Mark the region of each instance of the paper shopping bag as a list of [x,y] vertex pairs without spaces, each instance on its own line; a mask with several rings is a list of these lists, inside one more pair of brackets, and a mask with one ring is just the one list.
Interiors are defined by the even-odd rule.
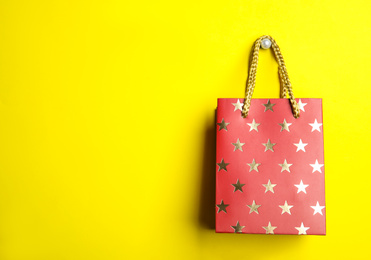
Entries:
[[[250,69],[246,95],[245,99],[218,98],[216,133],[217,131],[216,172],[216,232],[231,233],[273,234],[326,235],[326,222],[323,135],[322,104],[322,99],[305,98],[295,99],[292,93],[292,89],[282,55],[277,44],[271,36],[262,36],[255,42]],[[282,89],[280,99],[250,99],[255,85],[255,78],[260,44],[263,39],[271,40],[274,53],[278,63]],[[289,99],[284,98],[288,92]]]

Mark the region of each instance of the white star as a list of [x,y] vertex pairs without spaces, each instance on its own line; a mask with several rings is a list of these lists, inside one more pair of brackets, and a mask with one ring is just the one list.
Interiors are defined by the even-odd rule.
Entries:
[[302,103],[301,99],[299,99],[298,106],[299,104],[299,109],[305,112],[305,111],[304,107],[308,104],[306,103]]
[[324,164],[319,164],[317,159],[316,162],[314,164],[310,164],[311,168],[312,166],[313,168],[312,174],[313,173],[316,171],[320,172],[321,173],[322,173],[321,168],[322,166],[323,168]]
[[295,144],[294,142],[295,147],[296,145],[297,147],[296,153],[297,152],[301,150],[305,152],[305,146],[309,145],[307,144],[309,143],[303,143],[301,139],[300,139],[299,143]]
[[322,209],[326,207],[324,206],[320,206],[318,201],[317,200],[316,206],[311,206],[312,209],[314,209],[314,213],[313,215],[315,215],[317,213],[322,214],[320,215],[324,215],[322,213]]
[[320,132],[321,132],[320,127],[321,125],[322,127],[322,123],[318,123],[316,118],[314,122],[314,123],[311,124],[310,122],[309,124],[312,128],[311,132],[315,131],[316,130]]
[[258,133],[258,127],[260,124],[261,123],[257,123],[256,124],[255,119],[253,119],[252,123],[246,123],[250,126],[250,130],[248,131],[256,130]]
[[234,111],[238,110],[242,111],[242,108],[243,104],[242,102],[241,104],[239,99],[237,99],[237,103],[232,103],[232,104],[235,108],[234,107]]
[[294,206],[292,205],[288,205],[287,201],[285,201],[284,205],[280,206],[282,205],[279,205],[280,208],[282,208],[282,212],[281,215],[285,213],[286,212],[291,215],[290,209]]
[[303,184],[302,180],[301,179],[300,184],[296,185],[293,186],[296,186],[298,189],[297,193],[302,192],[304,192],[306,195],[306,191],[305,189],[310,185]]
[[295,227],[298,231],[298,233],[299,235],[304,234],[306,235],[307,234],[306,232],[309,228],[310,227],[305,227],[303,223],[304,222],[302,222],[300,227]]

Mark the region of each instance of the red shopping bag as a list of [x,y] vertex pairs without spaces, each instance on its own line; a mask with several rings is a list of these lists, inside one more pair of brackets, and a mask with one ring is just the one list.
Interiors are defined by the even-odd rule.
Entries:
[[[246,98],[240,99],[222,98],[218,99],[217,115],[216,188],[216,232],[233,233],[278,234],[302,234],[325,235],[326,231],[325,212],[325,196],[324,161],[322,117],[322,100],[309,98],[295,99],[284,62],[279,47],[271,36],[262,36],[255,43],[250,67]],[[272,48],[279,66],[279,73],[282,87],[280,99],[251,99],[255,84],[255,78],[261,41],[266,38],[272,41]],[[288,91],[289,99],[284,98]]]

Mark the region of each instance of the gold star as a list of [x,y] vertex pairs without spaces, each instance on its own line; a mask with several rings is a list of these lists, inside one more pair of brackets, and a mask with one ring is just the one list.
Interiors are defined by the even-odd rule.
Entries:
[[278,184],[272,184],[270,180],[269,179],[267,184],[261,184],[266,188],[265,193],[268,193],[266,192],[271,191],[273,194],[274,192],[273,188]]
[[302,234],[306,235],[307,234],[306,232],[309,228],[310,227],[305,227],[303,223],[304,222],[302,222],[300,227],[294,227],[298,230],[298,234],[300,235]]
[[222,131],[220,130],[225,129],[227,132],[227,126],[231,123],[227,123],[223,120],[225,119],[222,119],[221,123],[218,123],[216,124],[220,126],[219,131]]
[[269,99],[267,104],[263,104],[261,105],[265,106],[265,111],[263,112],[269,111],[267,110],[272,110],[270,111],[275,112],[273,110],[273,106],[276,104],[271,103]]
[[242,187],[247,184],[241,184],[238,179],[236,184],[231,184],[235,187],[234,192],[236,192],[238,190],[242,192],[243,192]]
[[250,172],[254,170],[258,172],[259,172],[258,170],[258,166],[262,164],[261,163],[257,163],[256,164],[255,159],[253,159],[252,163],[247,163],[250,167],[249,173]]
[[255,213],[259,214],[258,209],[261,205],[257,205],[255,202],[255,200],[253,200],[252,205],[247,205],[250,209],[249,215],[250,214],[253,212],[257,212]]
[[265,149],[264,153],[265,152],[269,150],[272,150],[270,151],[274,152],[273,147],[273,146],[277,144],[275,143],[271,143],[269,138],[267,143],[263,143],[264,147],[265,145]]
[[279,164],[279,166],[283,167],[281,168],[281,172],[282,172],[286,170],[286,171],[290,172],[290,171],[289,167],[293,165],[294,164],[288,164],[286,159],[285,159],[283,164]]
[[218,213],[221,211],[225,211],[223,212],[227,213],[226,208],[227,206],[228,208],[229,204],[224,204],[223,200],[221,200],[221,204],[219,204],[215,205],[220,209],[218,209]]
[[279,123],[279,124],[281,127],[281,132],[284,130],[288,130],[286,131],[290,132],[289,127],[289,126],[293,124],[291,123],[287,123],[285,119],[284,120],[282,124]]
[[237,98],[237,103],[232,103],[232,104],[235,108],[234,107],[234,111],[238,110],[242,111],[242,108],[243,104],[239,102],[241,101],[238,99]]
[[226,163],[225,164],[224,159],[222,159],[221,163],[217,163],[217,164],[219,167],[219,168],[218,172],[222,170],[228,171],[227,170],[227,166],[231,163]]
[[233,143],[231,144],[235,146],[234,151],[238,150],[236,149],[243,151],[242,146],[246,144],[244,143],[240,143],[240,142],[239,138],[238,138],[236,143]]
[[271,223],[272,222],[269,222],[267,227],[263,227],[265,226],[262,227],[266,230],[266,234],[274,234],[274,229],[278,228],[276,226],[272,226]]
[[246,227],[245,226],[241,226],[239,223],[239,222],[238,220],[236,226],[231,226],[235,231],[235,233],[242,233],[242,229]]
[[284,205],[280,206],[282,205],[279,205],[280,208],[282,208],[282,212],[281,215],[285,213],[285,212],[291,215],[290,209],[294,206],[290,205],[288,205],[287,201],[285,201]]
[[261,123],[257,123],[256,124],[255,119],[253,119],[252,123],[246,123],[250,126],[250,130],[248,131],[256,130],[258,133],[258,127],[260,124]]

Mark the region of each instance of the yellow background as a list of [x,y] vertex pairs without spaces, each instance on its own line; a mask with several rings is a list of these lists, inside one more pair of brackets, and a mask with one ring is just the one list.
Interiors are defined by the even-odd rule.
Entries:
[[[253,259],[365,259],[369,257],[370,229],[370,112],[371,94],[370,1],[215,1],[35,1],[0,1],[0,260],[85,259]],[[283,52],[296,97],[324,98],[324,117],[327,217],[327,236],[281,236],[214,234],[214,114],[217,98],[228,97],[243,98],[247,69],[247,58],[254,40],[264,34],[270,34],[276,39]],[[261,51],[255,98],[278,97],[277,66],[270,51]]]

